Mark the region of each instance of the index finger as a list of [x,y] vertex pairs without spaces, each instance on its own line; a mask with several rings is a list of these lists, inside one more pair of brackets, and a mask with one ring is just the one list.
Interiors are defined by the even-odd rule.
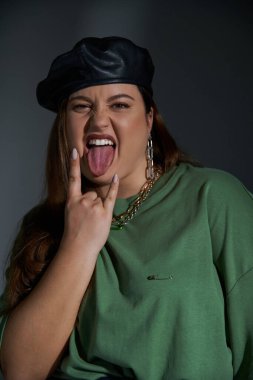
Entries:
[[69,180],[68,193],[68,197],[70,198],[74,196],[81,195],[81,175],[80,162],[80,158],[78,152],[76,148],[73,148],[73,149],[71,153],[70,161]]

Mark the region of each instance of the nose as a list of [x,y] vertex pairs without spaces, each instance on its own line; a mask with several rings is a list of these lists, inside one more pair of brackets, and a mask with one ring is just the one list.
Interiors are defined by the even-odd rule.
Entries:
[[107,112],[105,108],[99,107],[92,109],[92,113],[90,119],[90,125],[94,128],[101,129],[106,128],[109,126],[110,120]]

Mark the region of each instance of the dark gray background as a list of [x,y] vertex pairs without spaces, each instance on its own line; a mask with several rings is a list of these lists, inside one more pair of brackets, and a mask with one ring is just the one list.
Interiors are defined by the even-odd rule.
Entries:
[[[55,56],[70,49],[76,41],[86,36],[122,35],[151,50],[156,68],[154,87],[155,98],[169,129],[181,147],[208,166],[227,170],[242,180],[249,189],[253,190],[252,164],[253,112],[252,106],[253,94],[253,52],[253,10],[252,1],[213,1],[176,0],[172,1],[124,0],[20,1],[2,0],[0,12],[0,44],[1,48],[0,73],[1,77],[0,96],[1,125],[0,130],[1,147],[0,152],[1,177],[0,265],[3,269],[6,257],[17,230],[17,223],[26,212],[39,201],[42,195],[45,154],[48,134],[55,115],[37,106],[35,95],[36,83],[45,76],[52,60]],[[4,285],[1,278],[0,289]]]

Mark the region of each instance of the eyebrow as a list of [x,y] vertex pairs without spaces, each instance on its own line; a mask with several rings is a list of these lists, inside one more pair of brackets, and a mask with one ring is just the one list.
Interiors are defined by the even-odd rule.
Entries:
[[[127,94],[123,93],[119,93],[119,94],[114,95],[108,98],[107,101],[112,101],[123,97],[128,98],[132,100],[134,100],[135,99],[131,96]],[[86,96],[82,95],[77,95],[69,98],[70,101],[75,100],[84,100],[90,102],[92,102],[92,99]]]
[[110,101],[123,97],[129,98],[129,99],[133,100],[135,99],[131,96],[127,94],[121,93],[119,94],[117,94],[108,98],[108,101]]

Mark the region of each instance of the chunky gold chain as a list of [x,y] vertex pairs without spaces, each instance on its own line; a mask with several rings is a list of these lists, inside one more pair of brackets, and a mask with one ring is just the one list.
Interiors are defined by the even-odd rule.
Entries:
[[122,229],[128,222],[134,218],[140,207],[144,201],[145,201],[149,194],[154,184],[159,178],[161,175],[161,171],[156,170],[154,174],[154,178],[148,180],[142,187],[136,199],[132,202],[130,204],[126,211],[117,216],[113,216],[112,221],[112,229]]

